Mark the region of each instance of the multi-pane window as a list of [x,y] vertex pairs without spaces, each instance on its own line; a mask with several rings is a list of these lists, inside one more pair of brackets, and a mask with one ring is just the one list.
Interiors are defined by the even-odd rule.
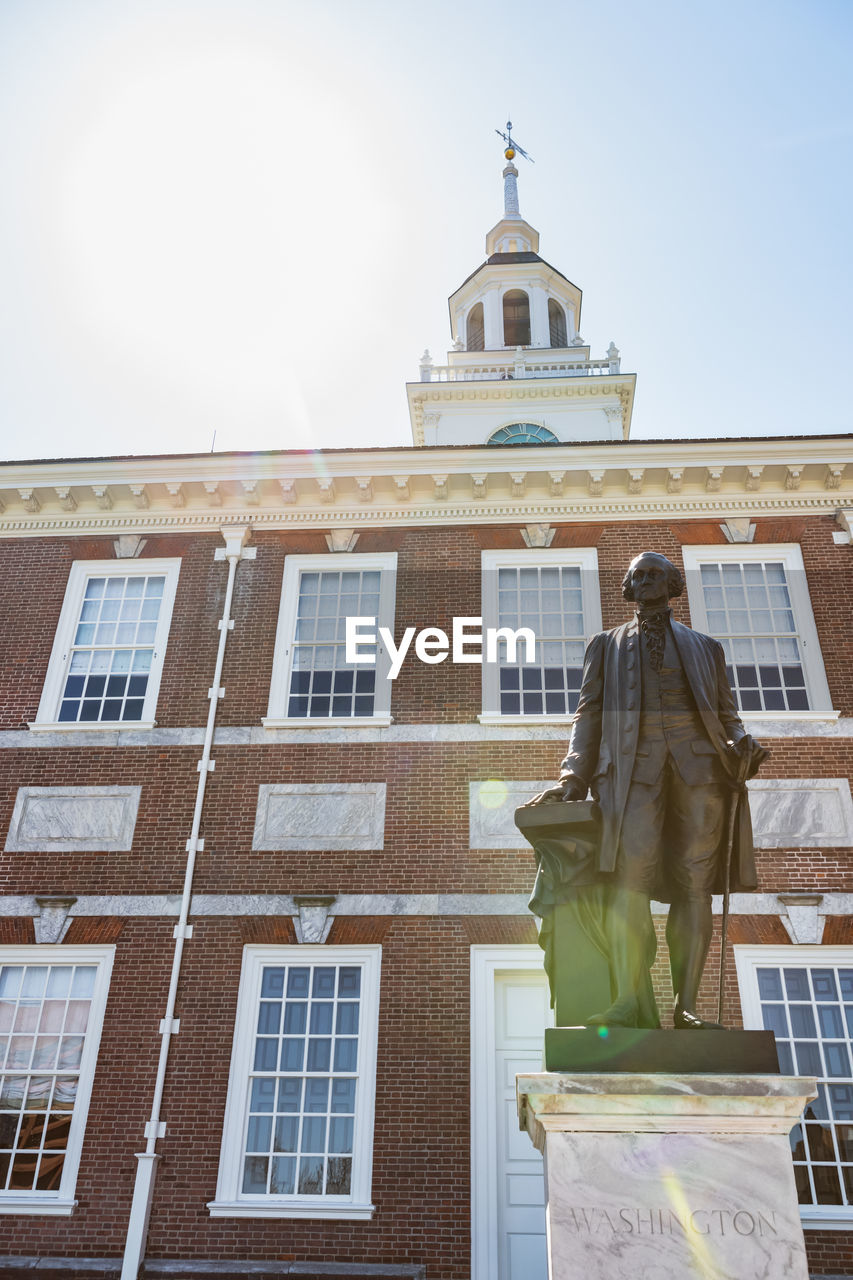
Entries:
[[308,1214],[368,1217],[376,1040],[379,948],[291,947],[287,948],[247,948],[235,1041],[218,1196],[211,1211],[222,1212],[260,1204]]
[[130,575],[126,577],[90,577],[86,584],[58,715],[60,721],[141,720],[154,651],[157,626],[162,605],[165,580],[163,575]]
[[[375,719],[387,715],[391,703],[387,656],[379,637],[379,627],[393,628],[395,554],[368,555],[332,554],[325,556],[288,556],[286,560],[267,724],[285,721],[313,721]],[[360,662],[347,661],[347,619],[359,619],[358,636],[373,635],[376,644],[358,643]]]
[[694,622],[721,641],[726,657],[727,673],[741,711],[745,714],[806,712],[829,704],[799,547],[733,547],[724,549],[684,548],[690,603]]
[[249,1079],[249,1104],[242,1190],[249,1194],[349,1195],[351,1183],[361,985],[361,968],[343,965],[311,966],[289,965],[264,967],[256,1031],[253,1067]]
[[135,561],[130,564],[113,562],[76,562],[72,570],[37,721],[63,724],[138,723],[152,720],[177,578],[179,561]]
[[346,662],[345,629],[347,617],[378,617],[382,573],[378,570],[330,570],[304,571],[300,576],[287,712],[288,717],[361,717],[374,715],[376,670]]
[[700,574],[708,625],[712,633],[721,640],[726,656],[727,672],[741,710],[809,710],[804,670],[784,564],[778,560],[762,563],[702,564]]
[[571,716],[576,709],[580,690],[585,647],[590,635],[601,626],[595,551],[483,553],[484,625],[515,633],[526,630],[536,637],[532,652],[523,637],[518,637],[514,647],[503,638],[498,638],[496,663],[484,662],[484,712],[506,717]]
[[745,1023],[775,1032],[781,1073],[816,1077],[818,1097],[807,1105],[801,1122],[793,1129],[790,1137],[799,1200],[806,1217],[853,1214],[853,964],[853,949],[792,948],[738,948],[738,969],[744,1001]]
[[[51,963],[34,963],[35,948],[14,948],[0,953],[0,1185],[0,1212],[23,1199],[43,1201],[48,1207],[68,1198],[73,1188],[103,1007],[105,979],[101,976],[106,964],[103,949],[91,957],[77,949],[50,947]],[[40,962],[45,948],[38,948]]]

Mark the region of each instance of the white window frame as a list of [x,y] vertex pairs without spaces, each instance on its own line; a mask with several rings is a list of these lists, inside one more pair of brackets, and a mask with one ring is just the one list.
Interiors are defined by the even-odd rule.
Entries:
[[73,1111],[65,1159],[59,1187],[56,1191],[0,1191],[0,1214],[70,1216],[77,1204],[74,1196],[82,1151],[115,949],[115,945],[99,946],[78,946],[59,944],[0,946],[0,965],[15,965],[83,964],[98,966],[78,1079],[78,1090]]
[[[239,991],[216,1196],[207,1206],[212,1217],[293,1218],[369,1220],[376,1209],[371,1200],[372,1169],[381,952],[381,945],[342,947],[303,944],[285,945],[260,944],[245,946]],[[248,1098],[247,1084],[251,1070],[263,967],[270,964],[341,965],[362,965],[362,979],[356,1100],[351,1187],[349,1197],[246,1195],[240,1191]]]
[[800,545],[795,543],[764,544],[684,545],[682,549],[691,619],[696,629],[709,633],[703,592],[699,578],[701,564],[781,561],[785,567],[793,614],[801,649],[803,668],[810,708],[806,711],[781,710],[777,711],[758,710],[741,712],[743,719],[752,721],[809,720],[835,720],[840,713],[833,710],[811,603]]
[[[99,731],[117,727],[123,730],[142,730],[155,728],[154,717],[181,562],[180,558],[135,560],[123,559],[102,561],[84,560],[74,561],[71,568],[41,698],[35,720],[29,723],[30,730],[58,732]],[[163,575],[165,579],[161,607],[153,646],[154,650],[143,709],[141,720],[58,721],[58,714],[87,580],[96,577],[125,577]]]
[[[593,548],[567,548],[563,549],[490,550],[481,552],[483,629],[498,626],[498,569],[502,567],[578,567],[581,571],[582,603],[586,645],[602,628],[597,549]],[[545,713],[538,715],[523,714],[509,715],[500,713],[499,662],[486,663],[484,653],[482,667],[482,712],[477,719],[484,725],[571,723],[572,716]]]
[[[275,643],[275,650],[267,716],[261,720],[264,728],[297,727],[343,727],[388,726],[393,722],[390,713],[392,682],[388,677],[390,658],[378,635],[379,626],[394,629],[397,552],[356,554],[331,552],[319,555],[286,555]],[[342,571],[361,571],[378,569],[381,573],[379,611],[376,626],[377,636],[375,673],[374,714],[369,717],[288,717],[287,710],[294,636],[296,627],[300,577],[303,572]],[[365,645],[360,651],[366,655],[371,649]]]
[[[816,967],[842,966],[853,967],[853,947],[798,944],[789,946],[748,944],[736,944],[734,953],[744,1030],[763,1030],[756,969],[766,965]],[[836,1230],[853,1225],[853,1206],[799,1205],[802,1227],[807,1230]]]

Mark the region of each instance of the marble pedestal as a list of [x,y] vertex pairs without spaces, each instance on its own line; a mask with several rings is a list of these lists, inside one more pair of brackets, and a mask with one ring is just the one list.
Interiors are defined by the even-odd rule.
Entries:
[[545,1157],[549,1280],[743,1280],[809,1280],[788,1137],[807,1101],[816,1095],[813,1079],[772,1075],[563,1074],[552,1072],[517,1076],[519,1122]]

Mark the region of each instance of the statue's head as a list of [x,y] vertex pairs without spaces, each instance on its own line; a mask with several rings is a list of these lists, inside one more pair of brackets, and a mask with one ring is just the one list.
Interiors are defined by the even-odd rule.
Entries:
[[645,551],[633,559],[622,582],[622,595],[626,601],[635,601],[639,604],[658,605],[683,594],[685,583],[682,573],[671,561],[661,554]]

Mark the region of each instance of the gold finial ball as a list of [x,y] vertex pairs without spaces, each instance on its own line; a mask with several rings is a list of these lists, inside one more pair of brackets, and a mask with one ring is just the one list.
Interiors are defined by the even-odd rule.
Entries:
[[505,158],[509,161],[513,160],[516,154],[515,149],[511,147],[507,147],[505,151]]

